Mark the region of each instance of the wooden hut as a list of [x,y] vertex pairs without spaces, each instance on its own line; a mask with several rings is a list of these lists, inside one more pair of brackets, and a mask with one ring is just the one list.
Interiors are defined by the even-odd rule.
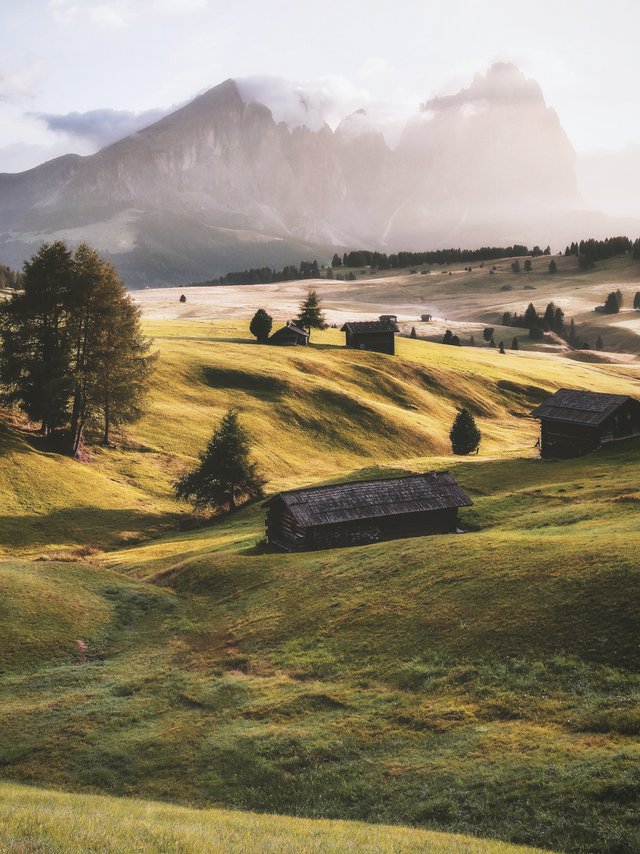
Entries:
[[430,314],[422,314],[421,317],[421,321],[424,322],[431,322],[432,320],[432,315]]
[[395,323],[397,323],[398,318],[397,315],[393,314],[384,314],[379,316],[379,321],[391,321]]
[[580,456],[595,450],[604,444],[640,435],[640,401],[624,395],[560,389],[532,412],[533,416],[541,421],[540,449],[542,458],[567,458]]
[[340,331],[346,332],[346,346],[352,348],[373,351],[386,354],[395,355],[395,335],[399,330],[395,322],[391,320],[380,320],[376,321],[346,322]]
[[267,501],[266,532],[269,543],[287,551],[296,551],[366,544],[398,538],[457,531],[457,508],[472,505],[471,500],[448,472],[429,472],[424,474],[373,481],[362,481],[282,492]]
[[285,326],[279,329],[268,338],[268,343],[280,346],[288,346],[307,345],[309,337],[309,333],[289,321]]

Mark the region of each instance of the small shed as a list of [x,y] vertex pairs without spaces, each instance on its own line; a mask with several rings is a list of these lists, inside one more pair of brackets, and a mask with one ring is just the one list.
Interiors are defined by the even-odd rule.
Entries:
[[287,551],[297,551],[367,544],[386,540],[440,533],[456,532],[458,524],[457,515],[459,507],[469,506],[473,503],[448,472],[429,472],[423,474],[372,481],[362,481],[282,492],[267,501],[266,531],[268,542]]
[[346,346],[352,348],[366,350],[395,355],[395,334],[399,332],[396,322],[391,320],[346,322],[340,331],[346,332]]
[[288,346],[307,345],[309,337],[309,333],[292,323],[288,322],[285,326],[279,329],[268,338],[268,343],[280,346]]
[[533,416],[541,421],[540,449],[542,458],[565,458],[578,457],[597,449],[602,445],[640,435],[640,401],[628,396],[568,389],[560,389],[532,412]]
[[384,314],[379,316],[379,321],[391,321],[396,324],[398,319],[397,315],[393,314]]
[[430,314],[422,314],[421,317],[421,321],[425,322],[429,322],[432,321],[432,315]]

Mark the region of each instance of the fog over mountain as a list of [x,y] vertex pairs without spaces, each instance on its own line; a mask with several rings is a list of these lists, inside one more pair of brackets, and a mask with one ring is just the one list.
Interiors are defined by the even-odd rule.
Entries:
[[[281,264],[315,256],[323,259],[337,247],[372,247],[387,251],[522,242],[561,247],[570,239],[608,234],[623,225],[587,211],[576,184],[576,156],[555,112],[546,106],[541,88],[511,64],[497,63],[456,94],[426,101],[400,126],[394,109],[357,109],[358,92],[345,92],[339,102],[320,84],[315,91],[270,79],[228,80],[142,130],[137,131],[90,156],[66,155],[23,173],[0,175],[0,262],[18,265],[43,241],[62,237],[73,243],[85,239],[110,256],[131,286],[200,280],[250,265]],[[351,110],[341,117],[336,103]],[[107,117],[93,115],[99,125]]]

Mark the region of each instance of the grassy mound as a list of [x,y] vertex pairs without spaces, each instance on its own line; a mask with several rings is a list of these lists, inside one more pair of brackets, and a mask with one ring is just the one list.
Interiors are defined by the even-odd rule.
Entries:
[[497,842],[395,827],[333,821],[316,821],[220,810],[195,810],[149,802],[41,791],[14,785],[0,784],[0,844],[4,849],[19,852],[47,852],[51,854],[82,854],[93,851],[102,853],[179,851],[183,854],[200,854],[214,850],[220,854],[262,851],[276,854],[327,853],[349,851],[374,854],[407,854],[414,851],[435,854],[524,854],[535,850]]

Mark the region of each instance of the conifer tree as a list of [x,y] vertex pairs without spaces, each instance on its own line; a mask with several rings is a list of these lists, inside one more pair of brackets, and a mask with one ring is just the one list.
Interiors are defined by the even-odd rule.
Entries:
[[639,291],[635,293],[633,304],[633,308],[636,310],[640,310],[640,291]]
[[271,331],[273,323],[272,317],[263,309],[259,308],[254,315],[250,323],[250,332],[255,336],[259,343],[266,343]]
[[465,407],[457,413],[450,432],[450,439],[453,453],[457,455],[467,455],[477,451],[481,440],[481,433],[476,424],[472,414]]
[[600,351],[603,350],[604,346],[601,336],[598,336],[596,343],[596,350]]
[[417,334],[415,326],[413,326],[409,337],[413,339],[417,339]]
[[320,299],[316,290],[310,290],[306,298],[300,306],[300,310],[298,323],[310,333],[312,328],[321,329],[326,329],[327,326],[324,314],[322,310]]
[[234,511],[242,503],[253,498],[262,496],[266,479],[260,474],[256,463],[250,458],[251,444],[248,435],[240,423],[237,411],[230,409],[225,414],[219,426],[214,432],[196,467],[182,476],[176,483],[174,489],[178,498],[191,502],[197,511],[204,511],[209,509]]
[[512,343],[511,349],[514,351],[518,351],[519,349],[519,345],[518,338],[514,336]]
[[557,264],[556,262],[553,258],[548,265],[548,269],[550,274],[555,274],[557,271]]
[[505,353],[504,342],[502,341],[500,341],[499,348],[499,353],[502,354],[507,354]]

